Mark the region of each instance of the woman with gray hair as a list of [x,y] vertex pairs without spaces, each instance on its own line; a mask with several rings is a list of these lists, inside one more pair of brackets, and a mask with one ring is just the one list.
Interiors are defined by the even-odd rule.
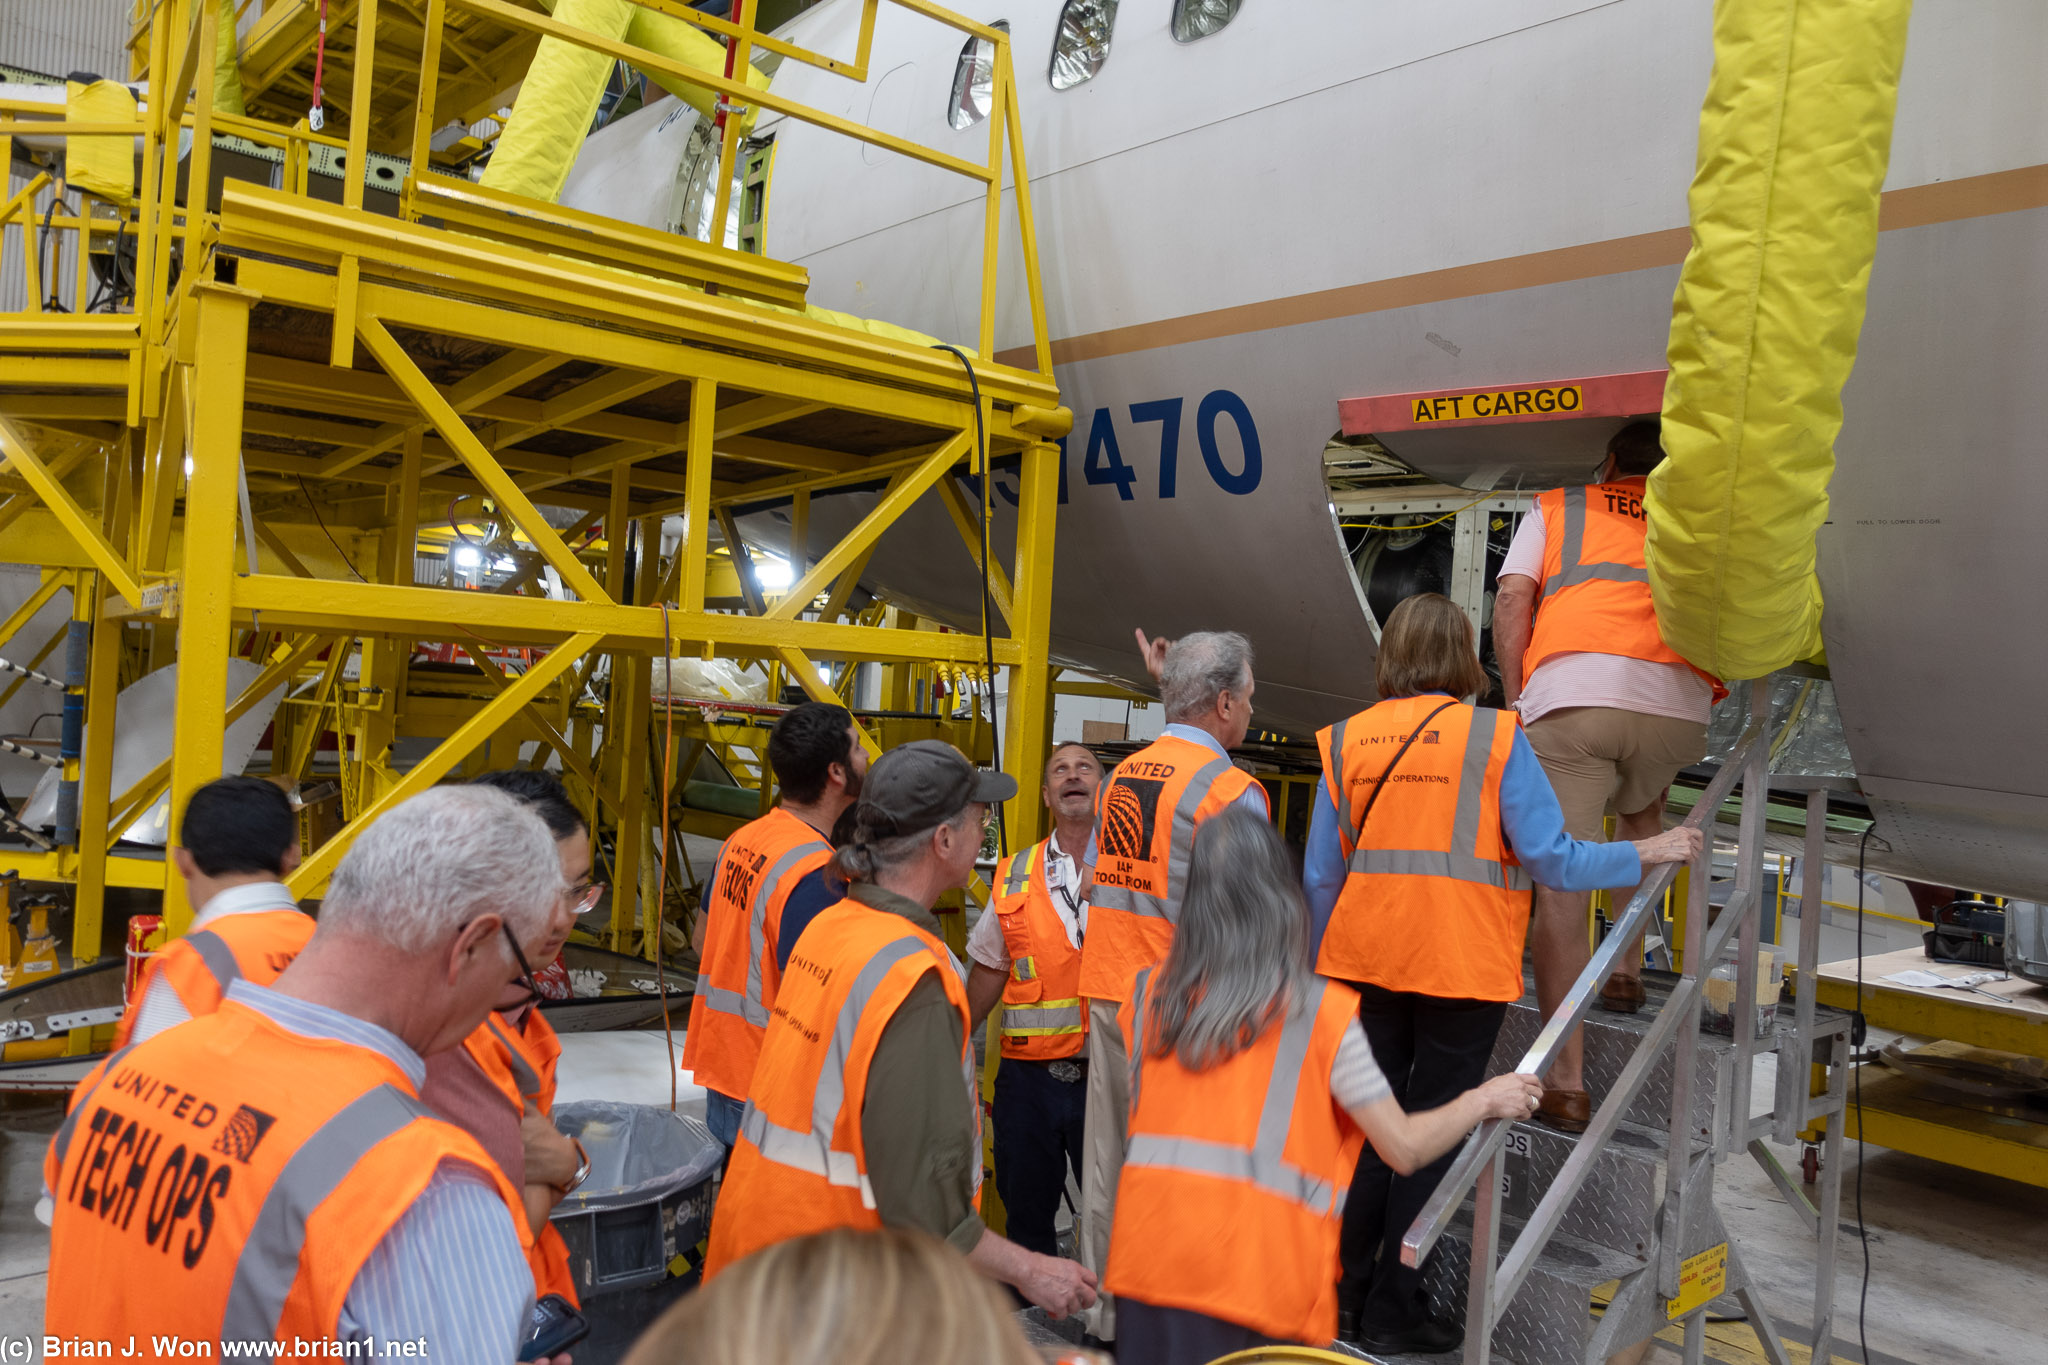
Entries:
[[1141,973],[1119,1017],[1131,1062],[1129,1140],[1117,1194],[1106,1285],[1118,1297],[1118,1365],[1195,1365],[1238,1350],[1281,1342],[1327,1343],[1335,1336],[1339,1232],[1347,1185],[1364,1142],[1397,1170],[1411,1170],[1448,1151],[1482,1119],[1527,1116],[1541,1090],[1533,1076],[1502,1075],[1429,1111],[1408,1114],[1393,1097],[1358,1023],[1356,992],[1311,971],[1305,906],[1287,854],[1268,821],[1236,808],[1209,819],[1196,832],[1177,934],[1165,961]]

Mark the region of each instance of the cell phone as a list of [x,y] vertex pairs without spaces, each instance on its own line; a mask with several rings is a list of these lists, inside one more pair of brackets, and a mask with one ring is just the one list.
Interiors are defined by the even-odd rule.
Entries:
[[559,1295],[550,1294],[539,1299],[534,1306],[529,1320],[531,1329],[516,1358],[521,1361],[532,1361],[554,1356],[580,1341],[589,1334],[589,1323]]

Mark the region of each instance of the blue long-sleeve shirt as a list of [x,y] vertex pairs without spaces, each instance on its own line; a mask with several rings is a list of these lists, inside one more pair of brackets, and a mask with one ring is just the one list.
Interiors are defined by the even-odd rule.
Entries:
[[[1578,841],[1565,833],[1562,809],[1533,749],[1518,728],[1503,773],[1499,800],[1503,832],[1518,859],[1537,884],[1563,891],[1588,891],[1633,885],[1641,880],[1642,867],[1631,843]],[[1312,957],[1316,953],[1347,874],[1336,808],[1326,773],[1320,783],[1312,812],[1302,883],[1310,912]]]

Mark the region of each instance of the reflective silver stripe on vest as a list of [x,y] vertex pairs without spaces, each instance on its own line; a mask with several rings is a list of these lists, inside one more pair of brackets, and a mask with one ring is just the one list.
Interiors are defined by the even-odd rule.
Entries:
[[1222,772],[1234,766],[1227,757],[1217,757],[1200,767],[1189,781],[1172,813],[1167,869],[1167,897],[1162,899],[1098,881],[1093,888],[1093,905],[1136,915],[1160,918],[1176,924],[1190,860],[1195,813]]
[[1527,889],[1528,881],[1522,869],[1477,855],[1486,775],[1502,713],[1489,708],[1474,708],[1459,774],[1459,787],[1449,850],[1356,849],[1346,862],[1349,873],[1363,875],[1435,876],[1511,890]]
[[233,982],[243,977],[238,962],[225,940],[211,930],[200,930],[187,935],[185,941],[198,955],[217,983],[223,998]]
[[832,1150],[828,1139],[822,1143],[812,1134],[781,1127],[772,1123],[750,1100],[744,1107],[740,1127],[740,1135],[753,1145],[765,1159],[824,1178],[832,1185],[859,1189],[864,1208],[875,1208],[874,1192],[868,1177],[861,1173],[853,1153]]
[[1006,1006],[1003,1010],[1001,1028],[1005,1034],[1033,1036],[1056,1033],[1080,1033],[1083,1027],[1083,1015],[1078,996],[1071,1001],[1045,1005]]
[[907,937],[889,943],[873,955],[857,975],[835,1022],[830,1048],[819,1073],[813,1101],[812,1130],[807,1133],[773,1124],[749,1099],[742,1113],[741,1132],[768,1160],[825,1178],[832,1185],[859,1189],[864,1207],[874,1208],[873,1190],[852,1153],[834,1150],[831,1142],[844,1103],[845,1072],[853,1041],[868,1004],[886,974],[899,963],[918,954],[929,955],[926,944],[919,938]]
[[53,1138],[57,1170],[61,1173],[76,1126],[83,1117],[90,1099],[114,1072],[116,1067],[138,1044],[133,1042],[113,1053],[104,1064],[92,1088],[77,1098]]
[[1331,795],[1337,816],[1337,829],[1347,858],[1354,849],[1358,833],[1353,826],[1351,806],[1350,784],[1345,778],[1344,740],[1349,721],[1348,717],[1332,726],[1328,757],[1325,763],[1325,779],[1332,787]]
[[714,1011],[738,1017],[745,1018],[745,998],[742,993],[711,986],[708,977],[700,974],[697,980],[696,996],[704,1001],[707,1008]]
[[1461,851],[1366,849],[1354,854],[1346,866],[1351,874],[1441,877],[1513,891],[1528,890],[1531,884],[1525,869],[1517,865],[1508,866]]
[[1133,1006],[1133,1021],[1132,1042],[1127,1059],[1128,1083],[1127,1112],[1135,1112],[1140,1090],[1140,1077],[1142,1056],[1146,1046],[1145,1032],[1147,988],[1154,968],[1148,965],[1135,978],[1132,1000]]
[[515,1039],[511,1037],[498,1017],[492,1015],[486,1017],[486,1023],[508,1053],[510,1066],[516,1085],[524,1096],[537,1096],[541,1089],[541,1079],[532,1066],[528,1063]]
[[392,1085],[377,1085],[338,1111],[292,1154],[264,1199],[238,1260],[222,1321],[222,1341],[268,1341],[276,1339],[287,1300],[300,1272],[307,1220],[372,1149],[416,1120],[431,1116],[423,1104]]
[[741,1017],[753,1027],[766,1028],[770,1013],[764,1003],[762,963],[767,951],[765,916],[770,899],[783,878],[798,861],[815,852],[829,851],[829,846],[821,840],[813,839],[788,850],[774,863],[756,890],[749,912],[750,948],[745,998],[741,1003]]
[[1647,583],[1647,570],[1643,568],[1609,562],[1582,563],[1587,512],[1586,488],[1582,486],[1563,490],[1564,523],[1560,570],[1546,579],[1542,589],[1542,597],[1548,599],[1565,588],[1592,581],[1603,581]]
[[[1290,1013],[1281,1034],[1254,1143],[1249,1149],[1211,1140],[1134,1132],[1128,1140],[1125,1165],[1209,1175],[1251,1184],[1302,1205],[1317,1215],[1342,1214],[1346,1190],[1288,1164],[1285,1154],[1295,1103],[1327,984],[1319,979],[1310,998]],[[1137,1112],[1141,1047],[1134,1050],[1131,1096],[1131,1113]]]

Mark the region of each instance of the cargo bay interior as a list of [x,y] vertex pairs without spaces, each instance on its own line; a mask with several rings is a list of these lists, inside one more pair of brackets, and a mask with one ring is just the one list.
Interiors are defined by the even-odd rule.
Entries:
[[[1661,827],[1702,830],[1700,853],[1590,900],[1587,966],[1566,993],[1508,1001],[1487,1071],[1547,1075],[1578,1028],[1591,1107],[1578,1129],[1494,1118],[1472,1130],[1401,1242],[1451,1350],[1382,1351],[1343,1326],[1231,1355],[1251,1360],[2004,1362],[2039,1358],[2048,1247],[2048,728],[2021,702],[2048,649],[2022,626],[2039,573],[2048,136],[2035,78],[2048,16],[2025,0],[1567,0],[1446,7],[1275,0],[13,0],[0,26],[0,1035],[0,1340],[22,1360],[76,1353],[79,1293],[52,1280],[52,1136],[126,1040],[146,985],[205,909],[181,863],[185,803],[223,775],[267,778],[291,807],[290,899],[315,915],[362,832],[426,793],[510,768],[559,778],[592,870],[535,1013],[560,1040],[545,1107],[587,1160],[544,1224],[567,1250],[583,1363],[620,1359],[653,1321],[699,1292],[725,1161],[685,1026],[713,984],[705,928],[738,835],[791,801],[769,741],[807,703],[846,707],[861,767],[924,740],[1015,780],[968,875],[932,908],[968,990],[1016,860],[1055,832],[1048,757],[1084,745],[1106,782],[1181,730],[1144,639],[1239,632],[1258,683],[1250,727],[1230,752],[1302,872],[1338,776],[1318,734],[1370,709],[1397,607],[1434,593],[1466,623],[1485,685],[1465,700],[1508,715],[1527,681],[1516,547],[1556,534],[1624,432],[1656,422],[1661,460],[1627,514],[1647,528],[1625,579],[1662,655],[1726,691],[1661,803]],[[1042,1360],[1115,1361],[1107,1319],[1017,1308],[1013,1331]],[[1020,1043],[1003,1008],[971,1030],[978,1132]],[[1080,1166],[1059,1190],[1058,1257],[1089,1259]],[[999,1130],[984,1136],[980,1219],[1007,1227]],[[1248,1232],[1218,1228],[1214,1253],[1247,1285],[1267,1279]],[[1601,1005],[1616,964],[1642,973],[1639,1013]]]

